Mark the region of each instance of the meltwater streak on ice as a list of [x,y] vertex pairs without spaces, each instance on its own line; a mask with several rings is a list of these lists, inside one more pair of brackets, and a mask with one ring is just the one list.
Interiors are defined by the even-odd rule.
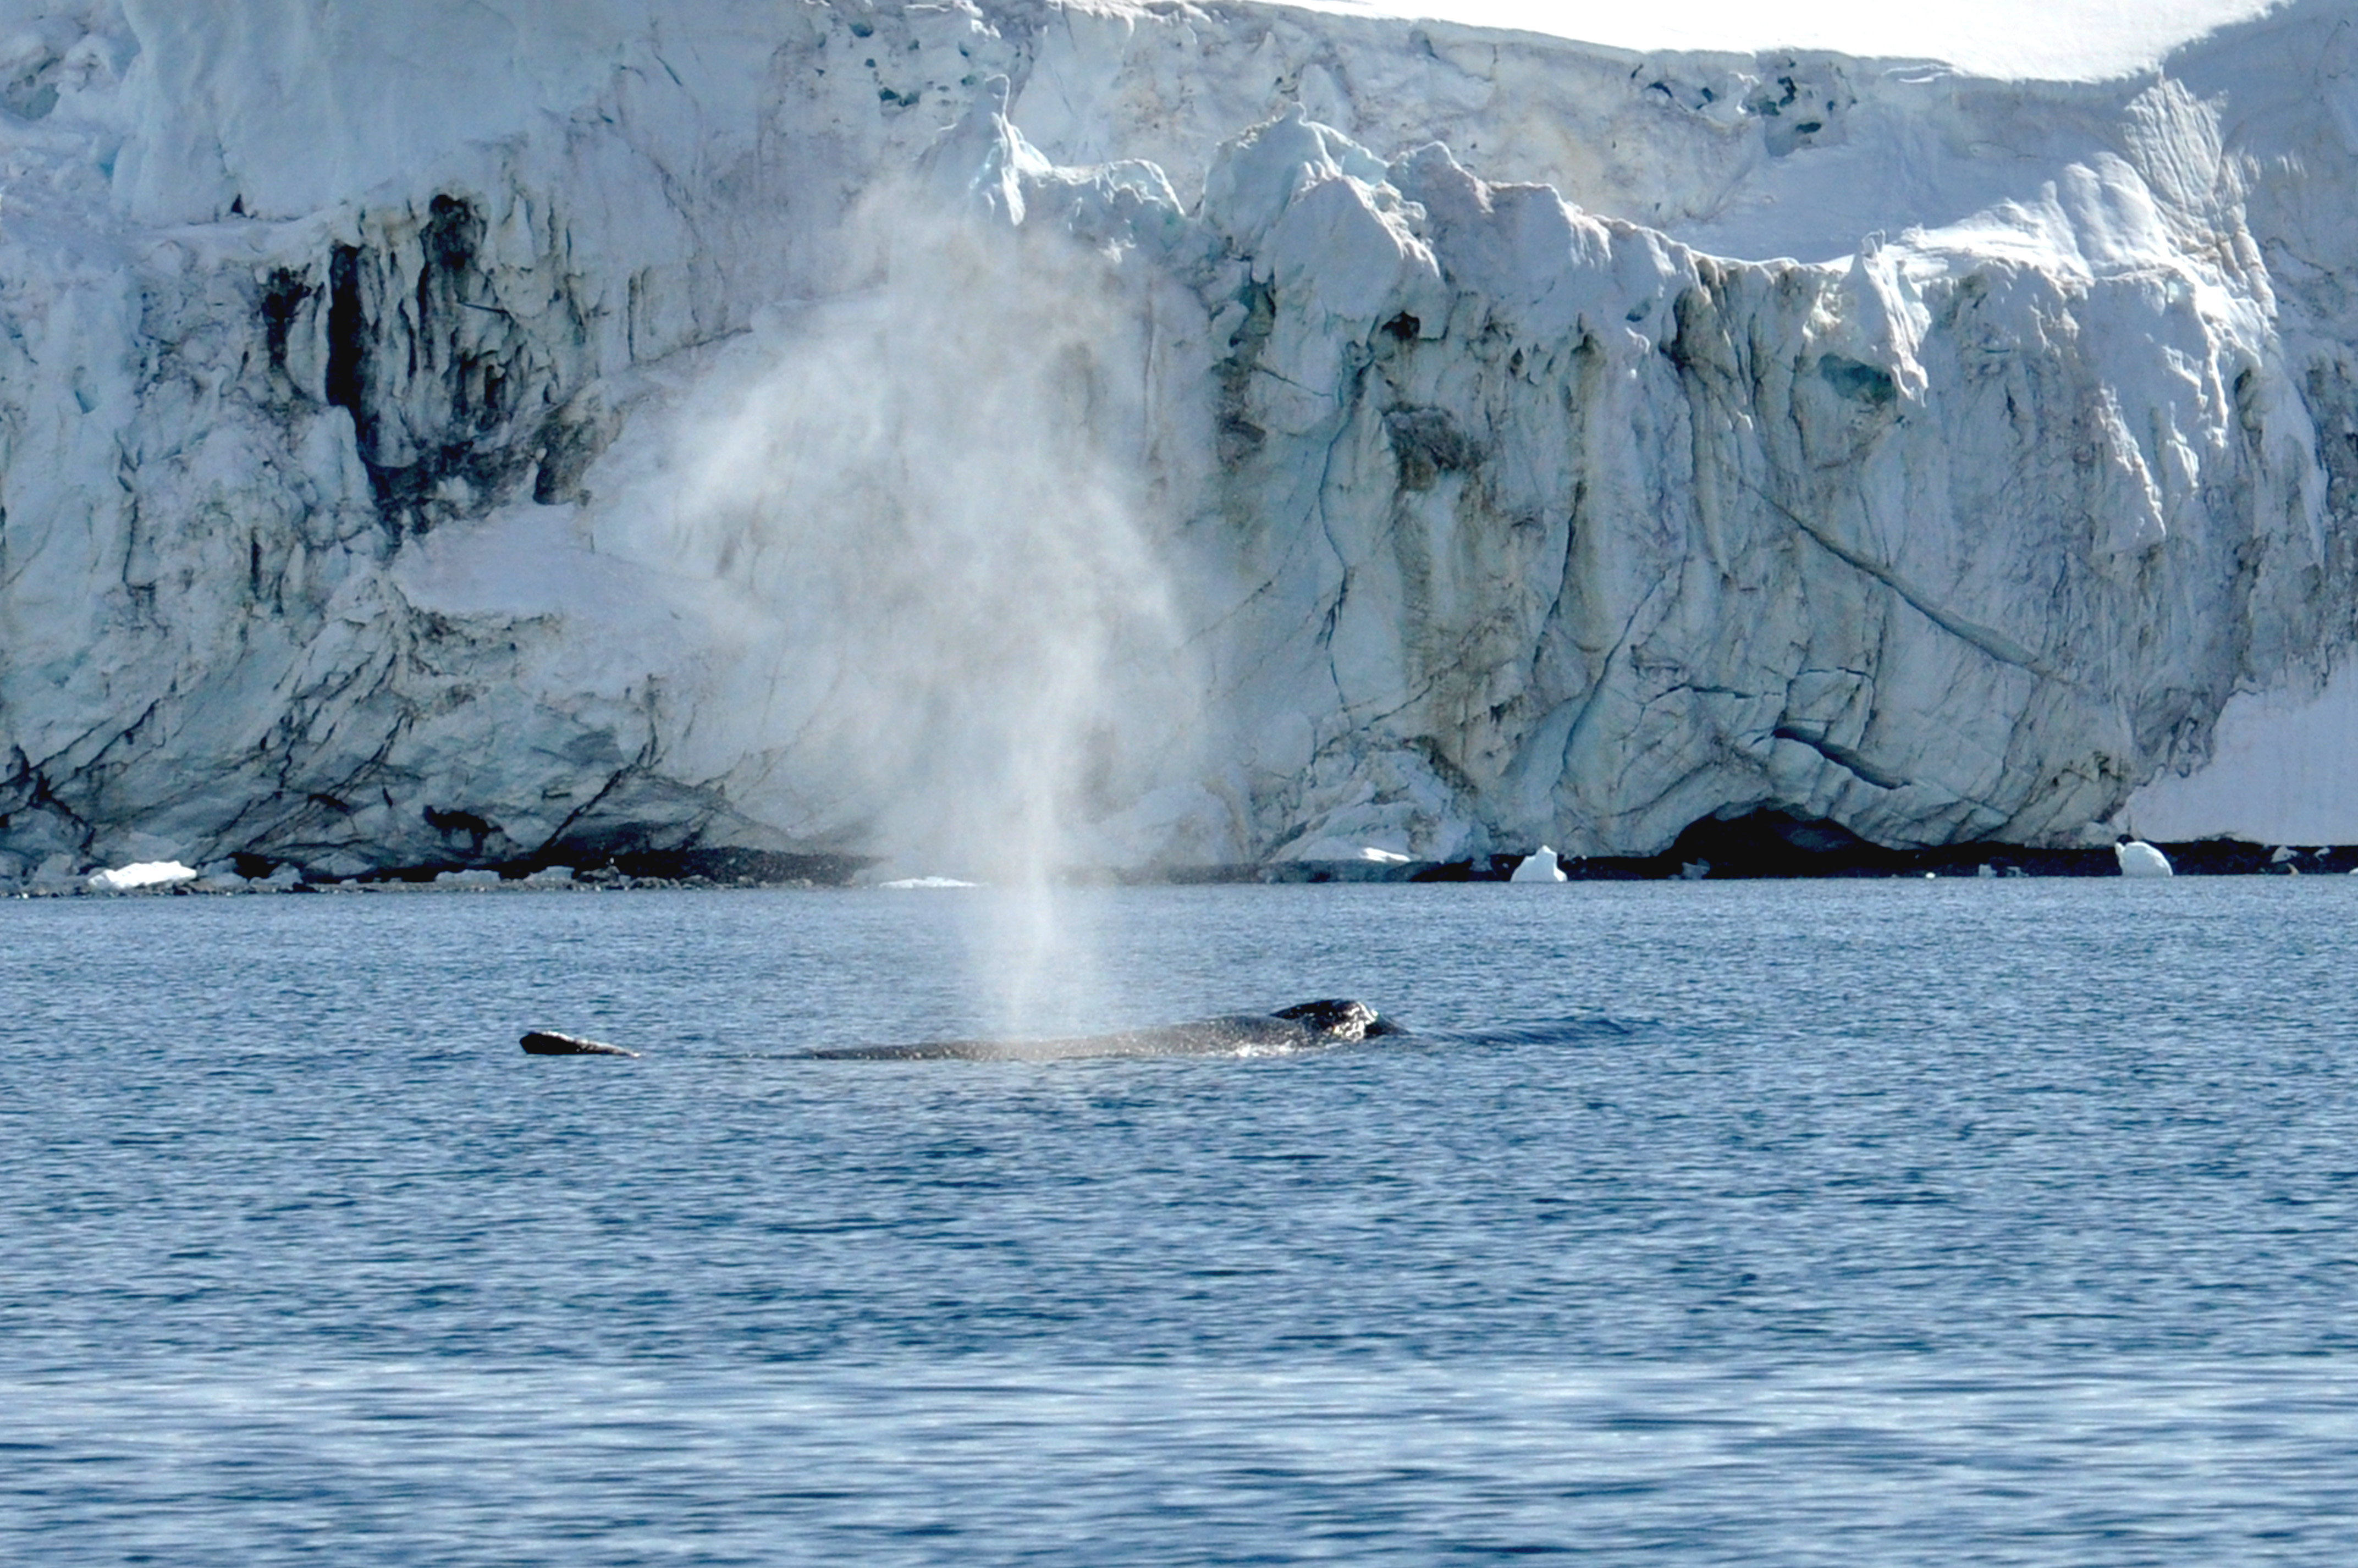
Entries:
[[1073,834],[1185,753],[1195,714],[1143,480],[1147,345],[1120,264],[1052,232],[1019,231],[957,191],[894,187],[871,194],[852,222],[846,293],[790,324],[768,369],[685,438],[691,480],[668,520],[669,547],[743,590],[729,611],[749,670],[727,701],[758,708],[775,758],[803,776],[814,822],[844,822],[888,857],[884,878],[945,872],[999,890],[966,899],[976,983],[990,992],[1001,1033],[1069,1027],[1093,971],[1057,909],[1056,872],[1081,859]]

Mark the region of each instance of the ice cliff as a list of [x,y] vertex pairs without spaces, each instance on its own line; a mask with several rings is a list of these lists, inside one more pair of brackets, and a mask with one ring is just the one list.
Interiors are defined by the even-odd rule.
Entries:
[[2185,48],[2158,70],[2093,85],[1974,80],[1936,65],[1813,54],[1645,56],[1521,35],[1240,5],[690,3],[0,0],[0,870],[253,853],[327,872],[700,843],[960,860],[961,847],[1129,864],[1660,849],[1697,818],[1772,806],[1890,844],[2071,841],[2126,812],[2147,837],[2220,831],[2358,840],[2345,655],[2358,633],[2358,56],[2348,4],[2304,3]]

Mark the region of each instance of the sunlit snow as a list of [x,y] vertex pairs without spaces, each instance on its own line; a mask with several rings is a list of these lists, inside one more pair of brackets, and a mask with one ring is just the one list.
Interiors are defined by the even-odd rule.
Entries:
[[1976,73],[2001,77],[2099,81],[2148,68],[2178,46],[2222,27],[2276,9],[2282,0],[1985,0],[1974,5],[1898,5],[1877,0],[1825,0],[1767,6],[1743,0],[1694,0],[1661,6],[1513,0],[1307,0],[1314,8],[1440,19],[1486,27],[1509,27],[1624,49],[1748,51],[1789,48],[1836,50],[1853,56],[1940,59]]

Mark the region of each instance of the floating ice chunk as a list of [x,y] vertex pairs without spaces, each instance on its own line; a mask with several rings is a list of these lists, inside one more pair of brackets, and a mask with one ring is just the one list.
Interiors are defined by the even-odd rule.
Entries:
[[1542,845],[1537,851],[1519,863],[1509,880],[1518,883],[1544,883],[1562,882],[1568,880],[1566,873],[1561,869],[1556,852],[1550,846]]
[[2299,851],[2288,846],[2277,846],[2273,849],[2269,858],[2269,865],[2282,865],[2295,859]]
[[527,884],[541,885],[571,885],[575,879],[575,869],[568,866],[549,866],[528,875],[524,880]]
[[281,892],[290,891],[300,884],[303,879],[301,870],[293,864],[282,864],[273,870],[268,877],[256,881],[253,885]]
[[2123,877],[2139,878],[2169,878],[2174,874],[2168,858],[2151,844],[2131,838],[2124,838],[2114,846]]
[[978,883],[940,876],[929,875],[894,880],[879,884],[882,888],[900,890],[919,889],[956,889],[979,887]]
[[103,869],[91,874],[87,881],[89,886],[97,891],[117,892],[152,887],[170,886],[197,880],[197,871],[176,860],[135,862],[120,868]]
[[486,869],[472,869],[464,871],[446,871],[436,874],[435,882],[438,885],[471,887],[497,886],[502,879],[496,871]]

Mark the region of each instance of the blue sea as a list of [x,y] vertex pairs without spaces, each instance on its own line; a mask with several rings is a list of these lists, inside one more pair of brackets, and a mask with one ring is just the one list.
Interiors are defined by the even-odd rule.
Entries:
[[[1014,898],[987,890],[411,893],[7,901],[0,928],[0,1562],[27,1564],[1222,1563],[2340,1564],[2358,1552],[2358,878],[1107,889],[1062,895],[1055,957],[1032,990],[1044,1026],[1120,1028],[1342,994],[1368,1000],[1416,1036],[1296,1057],[1011,1064],[796,1060],[799,1050],[1001,1029]],[[528,1058],[515,1041],[540,1026],[639,1048],[638,1060]]]

